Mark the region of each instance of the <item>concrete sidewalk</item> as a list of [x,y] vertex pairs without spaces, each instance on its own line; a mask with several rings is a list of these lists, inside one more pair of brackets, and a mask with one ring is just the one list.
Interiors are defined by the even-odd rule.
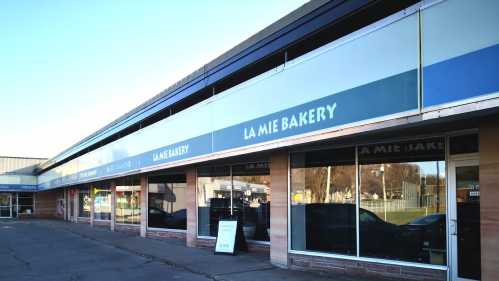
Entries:
[[[180,272],[185,272],[202,280],[226,280],[249,281],[257,280],[262,281],[269,280],[285,280],[296,281],[315,280],[360,281],[373,279],[363,279],[346,276],[339,276],[323,275],[315,273],[294,271],[277,268],[269,263],[268,255],[263,253],[241,253],[237,256],[219,255],[214,255],[211,249],[185,247],[183,241],[172,239],[163,239],[159,240],[148,238],[142,238],[136,235],[122,232],[112,232],[105,228],[91,227],[87,224],[76,224],[52,220],[28,220],[11,223],[19,223],[31,225],[33,229],[45,229],[53,233],[68,233],[73,237],[99,244],[103,247],[110,247],[118,251],[133,256],[138,256],[152,263],[162,264]],[[159,278],[153,280],[172,280],[166,276]],[[72,243],[67,240],[62,243]],[[79,255],[76,251],[73,255]]]

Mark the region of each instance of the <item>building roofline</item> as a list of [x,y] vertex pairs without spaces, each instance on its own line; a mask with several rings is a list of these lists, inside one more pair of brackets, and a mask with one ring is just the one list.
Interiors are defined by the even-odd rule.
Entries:
[[[182,93],[192,87],[194,93],[208,86],[204,82],[212,75],[219,76],[209,80],[211,84],[242,68],[228,70],[229,74],[219,73],[239,60],[247,58],[250,62],[245,62],[245,66],[262,58],[258,57],[248,58],[255,51],[250,48],[261,48],[276,39],[286,36],[291,32],[306,25],[313,19],[320,18],[318,22],[324,25],[335,19],[328,14],[325,20],[323,15],[341,5],[348,5],[342,13],[331,13],[338,18],[369,3],[374,0],[347,1],[341,0],[313,0],[306,3],[250,37],[180,80],[158,94],[83,139],[40,165],[41,169],[45,170],[94,144],[143,120],[162,109],[160,104],[167,101],[171,104],[178,102],[191,95]],[[304,30],[312,32],[322,27],[320,26],[312,25]],[[280,48],[284,47],[290,42],[285,42]]]
[[0,159],[2,158],[17,159],[21,159],[38,160],[47,160],[50,158],[37,157],[33,157],[17,156],[4,156],[0,155]]

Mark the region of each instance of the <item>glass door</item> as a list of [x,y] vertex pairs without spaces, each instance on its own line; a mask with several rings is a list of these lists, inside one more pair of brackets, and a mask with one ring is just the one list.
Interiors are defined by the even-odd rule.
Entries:
[[11,218],[12,216],[12,195],[9,193],[0,193],[0,218]]
[[451,250],[450,254],[451,262],[451,280],[455,281],[468,280],[481,280],[481,274],[480,214],[479,162],[477,158],[465,160],[451,161],[450,166],[450,177],[449,181],[450,187],[449,194],[450,198],[449,211],[449,238]]

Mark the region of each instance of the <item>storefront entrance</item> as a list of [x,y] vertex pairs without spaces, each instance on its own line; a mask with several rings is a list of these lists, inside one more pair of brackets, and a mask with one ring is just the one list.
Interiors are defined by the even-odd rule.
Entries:
[[8,193],[0,193],[0,218],[11,218],[12,216],[12,194]]
[[478,157],[467,157],[458,159],[451,159],[449,167],[449,232],[451,271],[451,281],[472,280],[480,280],[481,276],[480,211],[479,165]]

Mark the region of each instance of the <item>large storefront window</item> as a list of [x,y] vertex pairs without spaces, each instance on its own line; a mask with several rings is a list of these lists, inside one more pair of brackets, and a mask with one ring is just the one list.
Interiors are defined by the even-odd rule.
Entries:
[[33,212],[33,193],[20,192],[22,193],[18,193],[17,200],[17,208],[18,214],[32,214]]
[[99,187],[92,187],[92,191],[94,200],[94,219],[99,220],[110,220],[111,216],[111,192],[109,187],[105,186],[101,186]]
[[140,194],[141,188],[140,183],[140,179],[135,177],[128,177],[119,181],[116,186],[116,198],[115,211],[116,223],[123,224],[140,224]]
[[0,191],[0,217],[12,217],[12,194],[10,193],[1,193]]
[[444,140],[440,139],[428,139],[428,140],[372,145],[359,147],[360,197],[359,224],[360,230],[360,256],[372,257],[442,265],[446,265],[446,197]]
[[218,221],[220,217],[226,217],[231,215],[231,187],[230,166],[222,166],[220,167],[207,167],[198,169],[197,188],[198,218],[198,235],[203,236],[216,236],[218,229]]
[[420,140],[359,146],[355,148],[332,149],[295,153],[291,154],[291,183],[290,198],[291,250],[310,251],[440,265],[446,265],[446,211],[445,150],[443,137]]
[[185,230],[187,222],[186,201],[185,195],[186,187],[186,179],[185,175],[155,175],[148,178],[148,227],[158,228],[177,229]]
[[355,192],[356,188],[355,173],[355,149],[350,147],[345,149],[338,149],[298,153],[292,154],[291,171],[291,241],[293,250],[305,250],[336,253],[350,255],[356,255],[356,217]]
[[268,162],[258,162],[256,163],[249,163],[231,166],[207,167],[198,169],[197,201],[198,203],[198,234],[201,236],[216,236],[218,229],[218,222],[220,218],[231,216],[237,217],[240,221],[242,225],[244,235],[247,240],[269,241],[270,225],[270,177]]
[[260,162],[232,166],[233,184],[233,212],[238,215],[241,219],[243,227],[243,232],[246,239],[251,240],[270,241],[270,176],[268,162]]
[[79,205],[79,210],[78,215],[79,217],[88,218],[90,217],[91,207],[90,193],[88,189],[83,189],[79,190],[78,198],[79,202],[78,207]]

